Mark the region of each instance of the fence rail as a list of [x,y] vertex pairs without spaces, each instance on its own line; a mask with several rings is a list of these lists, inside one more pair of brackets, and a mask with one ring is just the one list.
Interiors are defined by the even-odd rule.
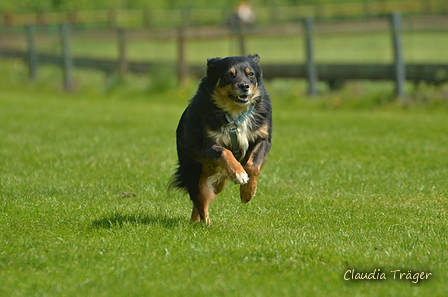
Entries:
[[[48,25],[66,23],[82,25],[134,28],[139,27],[176,27],[182,24],[196,25],[213,24],[225,24],[233,11],[226,9],[199,9],[167,10],[121,9],[116,10],[75,11],[67,12],[50,12],[15,14],[11,12],[7,12],[0,15],[0,27],[7,27],[31,25]],[[448,0],[398,0],[396,1],[372,1],[352,3],[307,5],[287,7],[257,7],[255,11],[258,24],[269,24],[283,22],[299,21],[303,18],[310,17],[319,19],[336,18],[349,18],[382,16],[398,11],[404,14],[448,14]]]
[[[319,80],[331,82],[355,79],[378,80],[394,80],[394,65],[388,64],[323,64],[317,63],[316,66],[319,76]],[[438,83],[448,81],[448,64],[406,64],[406,79],[413,81],[425,81]],[[263,64],[263,74],[266,79],[283,78],[306,78],[307,74],[306,65],[300,64]],[[73,57],[73,65],[76,67],[94,69],[110,73],[119,71],[120,67],[120,61],[116,59],[103,59],[84,57]],[[153,69],[161,66],[174,68],[178,67],[178,63],[161,63],[145,61],[127,61],[127,71],[142,74],[150,73]],[[38,54],[37,57],[39,64],[51,64],[63,67],[63,58],[61,55],[49,54]],[[25,51],[3,49],[0,54],[0,58],[17,58],[25,61],[29,61],[29,53]],[[187,65],[188,74],[198,77],[205,75],[205,65]]]
[[[324,64],[315,62],[313,58],[314,47],[313,42],[313,18],[303,19],[301,34],[305,37],[306,51],[306,58],[303,64],[296,63],[278,64],[263,63],[264,77],[268,79],[275,78],[306,78],[309,83],[309,93],[314,95],[316,91],[315,86],[318,80],[329,82],[330,86],[335,86],[345,80],[357,79],[380,80],[394,80],[396,84],[397,96],[404,96],[404,84],[405,80],[439,83],[448,82],[448,64],[441,63],[425,64],[405,64],[402,57],[402,48],[400,39],[401,29],[401,18],[399,13],[393,13],[390,19],[390,31],[394,37],[393,48],[394,55],[393,62],[389,64],[380,63],[372,64],[366,63],[359,64],[345,63]],[[4,45],[0,47],[0,58],[18,58],[27,62],[30,68],[30,79],[35,79],[38,74],[37,68],[39,64],[51,64],[58,65],[64,68],[64,81],[66,89],[71,89],[71,68],[78,67],[96,69],[106,72],[121,72],[150,73],[154,68],[167,67],[178,70],[179,80],[181,84],[189,74],[199,77],[204,75],[205,65],[188,64],[185,58],[186,43],[189,38],[195,38],[190,31],[181,26],[176,32],[177,36],[178,49],[177,62],[134,61],[127,59],[126,48],[126,30],[118,29],[119,54],[117,59],[100,59],[88,57],[72,56],[70,46],[68,25],[64,24],[62,28],[62,54],[37,53],[32,26],[28,26],[27,49],[16,49],[8,48]],[[225,30],[218,30],[219,34],[231,34]],[[244,44],[244,37],[239,41]],[[240,46],[243,52],[244,46]]]

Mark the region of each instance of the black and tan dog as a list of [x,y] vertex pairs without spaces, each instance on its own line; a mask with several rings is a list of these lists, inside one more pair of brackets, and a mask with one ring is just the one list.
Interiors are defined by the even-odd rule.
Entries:
[[197,92],[184,112],[177,127],[177,139],[178,167],[172,179],[171,186],[186,190],[193,202],[192,221],[197,222],[203,220],[206,224],[210,224],[209,211],[209,205],[216,195],[223,190],[228,179],[240,185],[240,196],[243,203],[249,202],[255,194],[257,186],[257,179],[271,146],[272,116],[271,101],[263,85],[261,68],[258,64],[260,57],[256,54],[247,56],[220,58],[215,58],[207,60],[207,69],[206,76],[202,79]]

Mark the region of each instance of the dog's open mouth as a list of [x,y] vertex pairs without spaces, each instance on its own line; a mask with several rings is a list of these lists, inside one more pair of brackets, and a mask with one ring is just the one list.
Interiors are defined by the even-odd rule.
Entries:
[[231,95],[228,96],[235,102],[241,104],[245,104],[249,102],[250,96],[248,95],[239,95],[237,96]]

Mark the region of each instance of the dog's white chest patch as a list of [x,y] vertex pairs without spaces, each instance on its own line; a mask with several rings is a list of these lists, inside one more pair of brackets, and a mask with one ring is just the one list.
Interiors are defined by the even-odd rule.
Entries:
[[[240,152],[243,158],[247,152],[250,143],[255,141],[258,136],[258,133],[253,133],[250,129],[250,122],[251,121],[247,120],[238,127],[236,127],[237,133],[237,139]],[[234,149],[232,146],[232,142],[229,130],[224,125],[217,131],[213,131],[209,130],[207,133],[210,138],[215,142],[220,145],[230,150]]]

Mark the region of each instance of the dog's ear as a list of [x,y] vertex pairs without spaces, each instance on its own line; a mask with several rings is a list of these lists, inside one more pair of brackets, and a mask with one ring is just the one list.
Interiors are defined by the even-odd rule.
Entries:
[[212,59],[207,59],[207,67],[210,68],[215,67],[219,62],[220,61],[223,59],[219,58],[210,58]]
[[219,62],[223,59],[219,58],[210,58],[212,59],[207,59],[207,64],[206,73],[207,77],[214,80],[217,79],[217,70]]
[[253,54],[255,55],[248,55],[248,58],[250,58],[256,63],[258,63],[260,60],[260,56],[257,54]]

